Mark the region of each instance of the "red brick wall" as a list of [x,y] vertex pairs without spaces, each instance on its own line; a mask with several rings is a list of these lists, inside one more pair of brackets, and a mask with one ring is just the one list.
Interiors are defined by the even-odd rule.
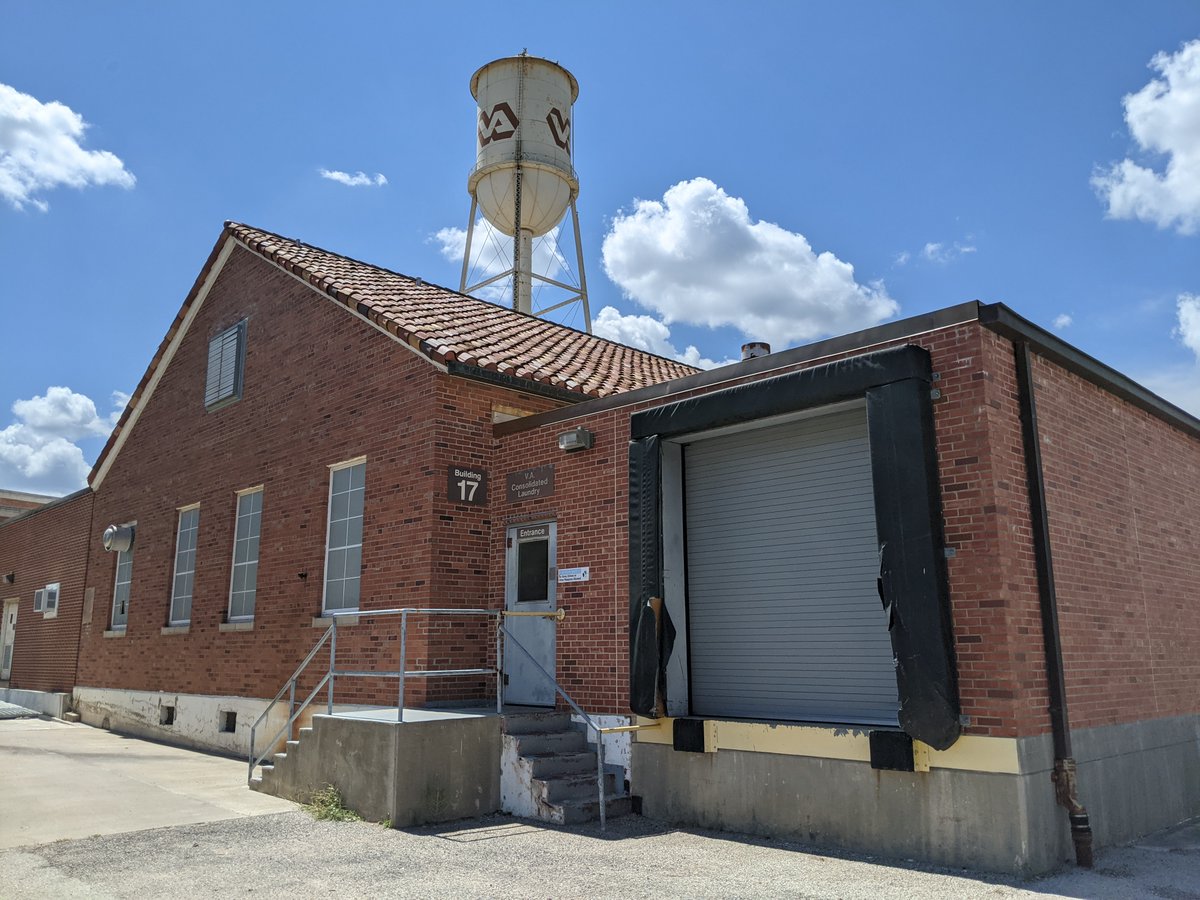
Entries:
[[[0,574],[15,573],[14,585],[0,584],[0,600],[20,599],[9,685],[14,688],[48,691],[70,691],[75,682],[80,623],[84,600],[86,572],[86,545],[91,528],[93,495],[88,492],[0,525]],[[34,591],[54,582],[60,583],[57,617],[48,618],[34,610]]]
[[[1042,671],[1035,572],[1028,548],[1028,515],[1011,356],[1005,357],[994,335],[969,322],[891,344],[915,343],[930,350],[942,397],[933,404],[948,545],[957,551],[948,568],[963,712],[972,718],[969,733],[1011,736],[1047,728],[1045,682]],[[559,672],[564,686],[584,707],[605,712],[627,712],[628,646],[627,450],[630,413],[663,402],[658,400],[501,437],[498,468],[503,472],[552,463],[556,465],[556,495],[547,501],[519,503],[496,510],[493,593],[502,598],[504,524],[541,518],[558,519],[559,566],[592,565],[591,582],[566,588],[561,595],[569,614],[559,628]],[[568,455],[556,450],[555,435],[579,423],[596,433],[596,446],[589,452]],[[794,368],[823,364],[839,357],[827,357]]]
[[[234,251],[97,494],[95,532],[110,523],[137,521],[128,627],[124,638],[103,637],[110,620],[116,558],[93,539],[88,544],[97,609],[91,625],[83,627],[80,685],[250,696],[272,696],[321,634],[310,623],[321,611],[330,463],[367,456],[361,608],[440,605],[446,593],[452,602],[478,601],[475,569],[486,569],[486,558],[473,549],[474,561],[463,576],[434,539],[451,531],[461,516],[445,513],[445,459],[466,450],[468,459],[485,458],[490,439],[491,401],[542,410],[553,404],[475,386],[466,425],[446,431],[458,412],[442,408],[460,388],[424,359],[239,246]],[[237,490],[264,484],[255,623],[250,632],[220,632],[228,603]],[[240,401],[208,414],[203,405],[208,339],[248,315],[243,397]],[[199,502],[197,567],[189,633],[161,635],[168,622],[178,507]],[[389,621],[364,619],[364,625],[339,630],[339,667],[395,668],[399,629]],[[355,702],[395,697],[395,683],[344,680],[338,681],[338,701]],[[486,519],[472,509],[461,522],[486,534]],[[419,661],[426,650],[415,636],[409,656]]]
[[1071,725],[1079,728],[1200,712],[1200,609],[1196,591],[1200,580],[1200,441],[1049,362],[1035,357],[1034,371],[1055,576],[1060,614]]

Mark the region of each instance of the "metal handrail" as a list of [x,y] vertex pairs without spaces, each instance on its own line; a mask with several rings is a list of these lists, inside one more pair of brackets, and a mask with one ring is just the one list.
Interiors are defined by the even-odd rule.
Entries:
[[[406,667],[407,621],[409,613],[433,616],[450,615],[481,616],[499,620],[503,611],[478,609],[440,608],[393,608],[395,609],[342,611],[325,613],[332,623],[252,725],[250,731],[248,783],[253,779],[254,770],[272,753],[280,738],[291,732],[291,728],[323,688],[327,688],[327,713],[332,715],[335,681],[338,676],[398,678],[399,683],[398,722],[403,722],[405,683],[407,677],[427,678],[436,676],[497,675],[497,713],[502,709],[502,690],[501,657],[497,656],[496,668],[431,670],[427,669],[408,671]],[[336,664],[337,629],[339,619],[401,615],[400,665],[397,671],[372,671],[338,670]],[[297,706],[295,700],[295,691],[299,679],[327,640],[330,645],[328,670],[310,694]],[[289,696],[289,715],[287,721],[268,743],[261,754],[255,755],[257,730],[286,692]]]
[[506,640],[516,645],[539,672],[552,683],[557,693],[564,699],[574,712],[582,718],[587,726],[596,732],[597,760],[597,786],[598,790],[600,827],[602,832],[606,830],[606,804],[604,751],[603,736],[605,732],[570,696],[554,677],[534,658],[532,654],[518,639],[514,637],[501,620],[499,624],[499,632],[502,632]]
[[[660,726],[656,725],[634,725],[603,728],[571,697],[557,680],[505,626],[504,618],[515,613],[501,610],[439,608],[396,608],[380,610],[333,612],[327,614],[332,623],[251,727],[248,780],[252,780],[254,769],[266,759],[282,736],[290,733],[291,728],[324,687],[328,687],[327,712],[332,714],[335,677],[378,677],[397,678],[399,683],[397,721],[403,723],[406,678],[495,674],[497,713],[501,713],[503,706],[503,651],[509,641],[520,650],[539,673],[552,684],[556,692],[596,735],[597,777],[600,829],[606,830],[606,808],[604,735]],[[407,670],[407,621],[409,613],[434,616],[443,615],[483,616],[495,619],[497,624],[495,669]],[[397,671],[378,671],[336,670],[336,637],[339,618],[401,615],[400,658]],[[327,640],[330,644],[329,669],[298,707],[295,703],[295,690],[298,680]],[[285,693],[289,693],[289,716],[285,724],[270,741],[262,754],[255,756],[256,731]],[[562,620],[566,611],[559,609],[553,612],[531,614]]]

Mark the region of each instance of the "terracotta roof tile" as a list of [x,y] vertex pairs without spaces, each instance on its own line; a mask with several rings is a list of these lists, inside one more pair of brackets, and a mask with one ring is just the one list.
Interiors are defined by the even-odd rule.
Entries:
[[590,397],[602,397],[693,374],[699,369],[458,293],[451,290],[238,223],[227,222],[226,232],[240,243],[346,305],[350,306],[437,362],[456,361],[563,388]]

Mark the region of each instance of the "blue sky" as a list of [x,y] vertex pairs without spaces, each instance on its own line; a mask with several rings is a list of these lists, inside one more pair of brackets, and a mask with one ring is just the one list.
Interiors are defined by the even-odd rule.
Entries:
[[[494,5],[384,4],[75,4],[8,2],[0,79],[0,323],[0,488],[54,492],[80,487],[124,393],[132,391],[228,218],[235,219],[442,284],[457,286],[459,265],[445,251],[468,218],[467,174],[474,161],[474,107],[467,80],[480,64],[522,50],[561,61],[581,82],[573,119],[582,231],[593,314],[611,336],[706,364],[727,360],[747,338],[783,346],[972,299],[1000,302],[1200,414],[1200,5],[1193,2],[1091,3],[628,4],[521,4],[518,13],[497,15]],[[320,169],[366,175],[371,184],[349,185],[320,176]]]

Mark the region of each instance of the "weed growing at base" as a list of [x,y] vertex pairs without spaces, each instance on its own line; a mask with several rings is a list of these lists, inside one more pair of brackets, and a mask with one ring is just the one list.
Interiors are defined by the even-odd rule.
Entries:
[[340,793],[333,785],[327,784],[313,792],[304,808],[317,820],[336,821],[344,822],[361,820],[361,816],[344,806]]

